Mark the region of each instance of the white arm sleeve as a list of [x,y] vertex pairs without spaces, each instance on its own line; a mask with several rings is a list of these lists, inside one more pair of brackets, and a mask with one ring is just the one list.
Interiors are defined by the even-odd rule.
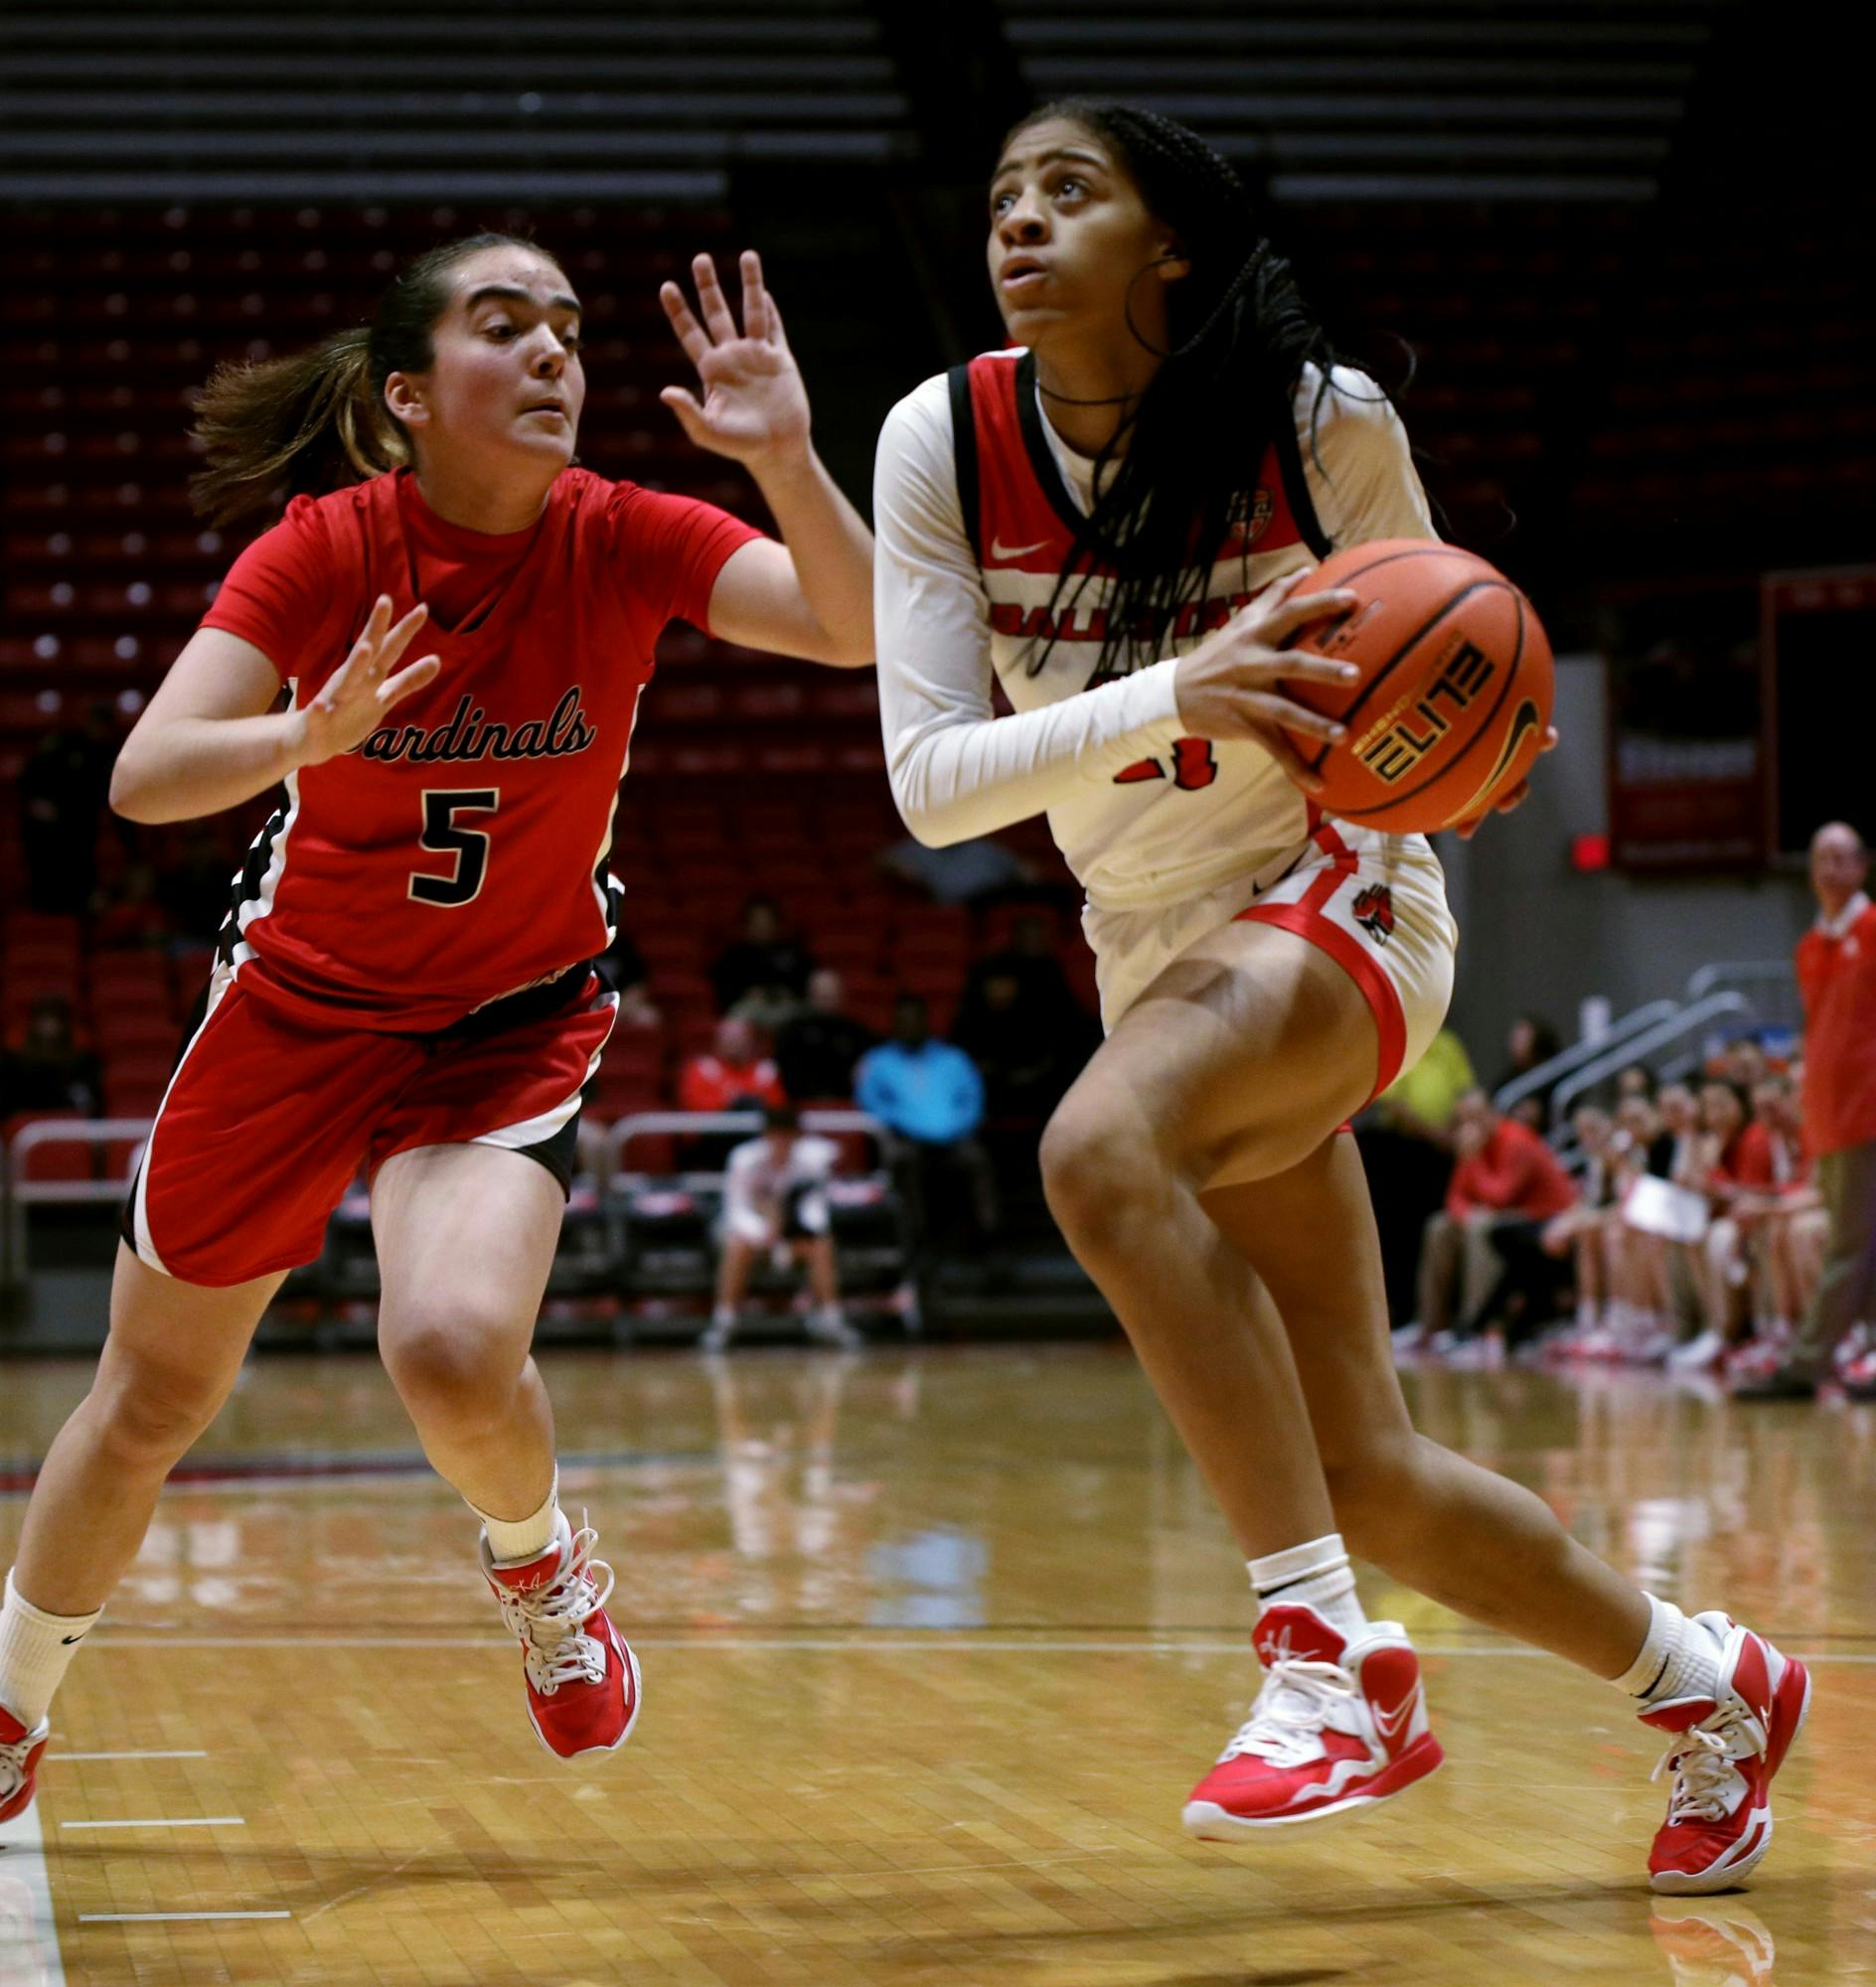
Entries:
[[1357,370],[1337,366],[1318,407],[1321,372],[1307,367],[1295,400],[1301,454],[1320,524],[1337,548],[1388,538],[1438,539],[1428,501],[1411,456],[1407,433],[1399,414],[1371,379]]
[[1005,829],[1111,777],[1136,759],[1169,749],[1180,734],[1172,661],[1161,662],[1110,685],[1014,715],[994,715],[988,602],[964,527],[958,499],[946,382],[940,376],[895,407],[882,428],[875,465],[875,623],[880,710],[889,775],[897,808],[916,839],[930,845],[943,845]]

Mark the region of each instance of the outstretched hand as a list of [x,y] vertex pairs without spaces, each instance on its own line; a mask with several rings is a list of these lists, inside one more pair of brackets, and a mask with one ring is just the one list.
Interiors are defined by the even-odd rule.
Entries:
[[680,286],[669,280],[660,286],[660,301],[704,387],[704,399],[682,386],[665,387],[659,397],[676,414],[690,439],[703,448],[750,465],[806,448],[811,428],[810,407],[800,372],[788,346],[775,302],[764,286],[759,254],[745,249],[739,259],[742,288],[742,324],[740,330],[721,289],[711,255],[701,253],[692,260],[699,305],[695,313]]
[[389,674],[425,621],[428,609],[421,602],[392,626],[391,597],[381,595],[351,652],[310,702],[301,709],[294,758],[299,766],[314,766],[360,745],[378,728],[391,706],[431,682],[442,668],[439,656],[431,654],[393,675]]

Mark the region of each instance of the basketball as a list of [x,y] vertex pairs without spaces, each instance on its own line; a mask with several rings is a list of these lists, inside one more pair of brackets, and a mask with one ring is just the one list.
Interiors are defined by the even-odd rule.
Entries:
[[1550,644],[1527,598],[1488,562],[1461,548],[1419,540],[1374,541],[1334,553],[1300,585],[1309,592],[1350,588],[1360,599],[1343,617],[1304,629],[1287,646],[1358,665],[1361,678],[1346,688],[1285,683],[1284,693],[1347,725],[1340,743],[1295,740],[1326,786],[1315,799],[1331,816],[1392,833],[1431,833],[1479,816],[1526,775],[1542,747],[1552,712],[1554,678]]

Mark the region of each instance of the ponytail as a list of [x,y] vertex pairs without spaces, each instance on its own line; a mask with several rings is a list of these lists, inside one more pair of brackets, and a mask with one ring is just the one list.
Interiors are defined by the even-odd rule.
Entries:
[[225,363],[216,369],[200,397],[194,431],[208,464],[190,483],[197,514],[220,527],[268,507],[280,495],[317,494],[409,464],[415,459],[409,436],[384,403],[384,388],[392,372],[426,373],[434,362],[433,329],[450,301],[450,276],[458,262],[487,247],[536,245],[516,235],[486,231],[430,249],[401,271],[381,297],[371,326],[336,333],[305,352],[267,361]]
[[286,496],[317,493],[392,469],[411,459],[402,431],[386,410],[372,378],[371,332],[363,328],[336,333],[305,352],[267,361],[224,363],[216,369],[200,398],[194,431],[209,464],[189,485],[196,510],[211,523],[222,527],[268,505],[283,485]]

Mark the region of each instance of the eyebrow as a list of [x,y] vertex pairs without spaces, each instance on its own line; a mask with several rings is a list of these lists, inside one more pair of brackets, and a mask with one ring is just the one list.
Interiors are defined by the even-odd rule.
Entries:
[[[1082,149],[1058,147],[1038,156],[1034,163],[1039,167],[1062,160],[1090,164],[1104,170],[1109,169],[1108,161],[1098,154]],[[1001,163],[993,177],[993,184],[1016,169],[1020,163],[1020,158],[1011,158]]]
[[[491,298],[534,305],[536,301],[531,291],[517,285],[499,284],[487,284],[478,287],[466,299],[465,308],[473,310],[480,303]],[[577,315],[583,315],[582,307],[576,298],[567,294],[556,294],[549,297],[547,306]]]

